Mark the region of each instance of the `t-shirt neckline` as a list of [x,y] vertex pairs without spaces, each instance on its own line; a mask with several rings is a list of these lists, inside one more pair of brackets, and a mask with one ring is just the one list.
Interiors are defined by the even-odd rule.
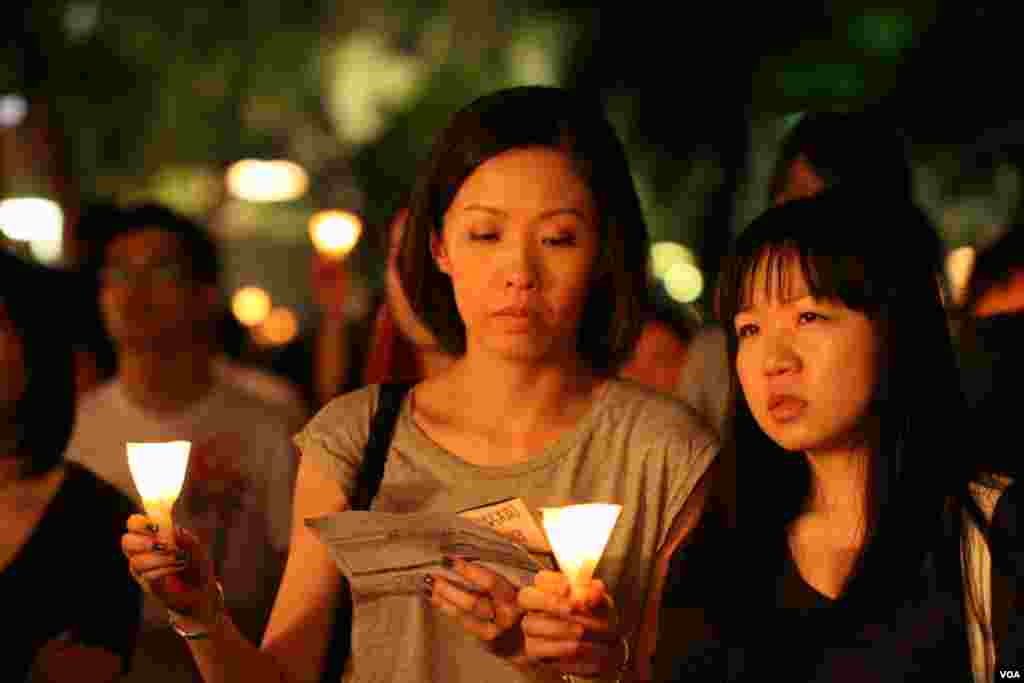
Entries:
[[426,434],[413,418],[412,409],[415,387],[404,397],[399,418],[402,429],[395,431],[395,441],[403,437],[411,440],[411,447],[449,462],[453,468],[459,468],[483,477],[498,479],[518,476],[550,466],[557,462],[592,431],[601,414],[612,400],[612,395],[618,391],[620,381],[611,377],[606,382],[605,387],[572,428],[566,430],[537,453],[523,462],[506,465],[482,465],[471,463],[446,449]]

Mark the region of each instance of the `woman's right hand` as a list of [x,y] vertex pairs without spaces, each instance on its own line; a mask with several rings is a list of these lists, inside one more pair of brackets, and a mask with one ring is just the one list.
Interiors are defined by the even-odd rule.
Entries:
[[617,612],[603,582],[595,579],[587,585],[582,595],[575,596],[567,578],[560,572],[542,571],[535,576],[533,584],[522,588],[518,594],[518,604],[526,613],[521,622],[526,659],[537,664],[556,668],[560,673],[587,676],[615,676],[620,679],[629,663],[629,649],[624,636],[621,632]]
[[176,526],[173,545],[167,544],[150,518],[139,514],[133,514],[127,521],[126,532],[122,537],[122,550],[128,560],[130,573],[146,593],[154,596],[169,610],[188,619],[191,624],[207,627],[212,626],[219,610],[219,590],[216,584],[215,570],[209,551],[199,538],[188,530]]

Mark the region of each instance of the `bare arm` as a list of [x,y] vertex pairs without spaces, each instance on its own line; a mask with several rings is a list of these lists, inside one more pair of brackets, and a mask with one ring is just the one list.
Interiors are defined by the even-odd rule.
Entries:
[[633,666],[633,681],[651,681],[653,676],[651,668],[651,660],[654,654],[658,637],[658,619],[662,594],[670,561],[674,553],[680,548],[700,519],[717,465],[717,460],[710,465],[688,497],[686,502],[674,520],[666,541],[658,553],[654,565],[643,618],[636,641],[636,654]]
[[296,682],[317,681],[328,646],[333,614],[339,599],[341,575],[327,549],[305,525],[305,519],[349,509],[349,502],[336,481],[328,476],[312,461],[305,459],[300,462],[297,478],[290,550],[283,578],[263,641],[262,650],[273,656],[288,672],[287,680]]
[[[293,508],[293,523],[288,559],[261,649],[248,641],[225,614],[211,629],[208,638],[187,641],[205,683],[316,683],[329,640],[329,628],[341,585],[339,573],[327,550],[304,524],[306,518],[342,511],[348,508],[348,502],[337,483],[328,477],[312,461],[304,460],[299,465]],[[133,571],[150,581],[179,572],[157,553],[148,551],[150,542],[143,534],[147,518],[136,515],[129,523],[129,532],[122,544],[131,558]],[[206,630],[204,623],[183,619],[179,623],[185,631]],[[208,579],[203,590],[209,595],[212,585]],[[199,558],[200,563],[212,568],[207,558]],[[205,555],[205,550],[197,545],[197,553]]]

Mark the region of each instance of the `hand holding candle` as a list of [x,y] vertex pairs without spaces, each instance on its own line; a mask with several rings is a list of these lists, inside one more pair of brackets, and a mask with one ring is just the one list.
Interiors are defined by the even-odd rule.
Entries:
[[595,568],[602,555],[622,508],[622,505],[593,503],[554,508],[542,508],[542,520],[550,543],[561,570],[569,580],[574,598],[581,598],[586,587],[592,579]]
[[584,504],[555,508],[542,508],[542,521],[561,572],[539,572],[532,585],[522,588],[518,595],[518,605],[527,612],[521,621],[524,653],[527,661],[548,666],[554,664],[561,673],[593,677],[616,676],[620,681],[628,666],[628,644],[620,628],[617,612],[603,582],[592,578],[623,507],[611,504]]
[[127,455],[130,469],[135,485],[141,496],[147,514],[159,527],[158,538],[169,545],[174,545],[172,509],[183,485],[188,464],[189,451],[191,444],[187,440],[162,443],[127,443]]

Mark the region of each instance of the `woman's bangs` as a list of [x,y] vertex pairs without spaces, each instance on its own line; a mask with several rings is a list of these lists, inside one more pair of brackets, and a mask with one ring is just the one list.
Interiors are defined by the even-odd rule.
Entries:
[[837,298],[838,290],[831,267],[832,261],[801,249],[794,243],[785,242],[777,244],[766,244],[740,260],[737,270],[733,315],[751,306],[758,291],[762,292],[766,300],[779,302],[792,299],[801,277],[812,297],[820,299]]

